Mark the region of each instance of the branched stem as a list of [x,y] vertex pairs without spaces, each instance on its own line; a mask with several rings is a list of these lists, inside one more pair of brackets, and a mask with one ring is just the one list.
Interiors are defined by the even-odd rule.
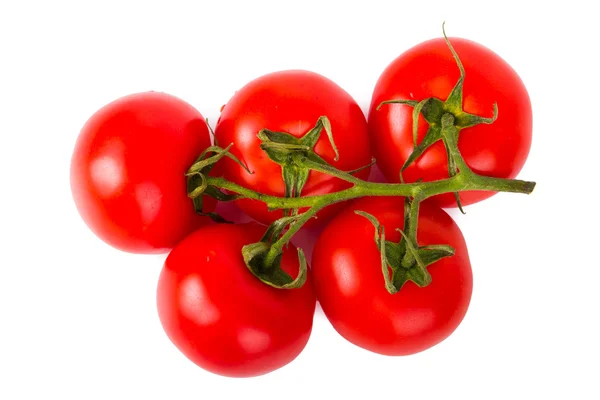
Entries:
[[[201,211],[201,202],[196,201],[203,193],[224,201],[240,198],[262,201],[269,210],[292,210],[293,220],[288,216],[273,223],[269,229],[277,233],[256,243],[244,246],[242,252],[247,266],[262,281],[275,287],[288,289],[298,287],[305,281],[306,265],[303,253],[299,250],[301,268],[298,277],[292,278],[280,268],[280,257],[284,247],[298,230],[321,210],[329,205],[362,197],[405,197],[405,226],[401,232],[404,243],[399,251],[403,252],[402,260],[398,260],[402,269],[396,268],[393,280],[394,293],[408,280],[412,280],[421,287],[427,285],[431,279],[425,266],[436,260],[453,254],[453,250],[445,244],[427,248],[420,247],[417,241],[419,211],[421,202],[433,196],[454,192],[460,208],[459,191],[493,191],[531,194],[535,186],[534,182],[482,176],[471,170],[463,158],[458,148],[458,138],[461,127],[456,125],[456,116],[447,111],[441,114],[440,129],[431,131],[429,145],[441,139],[446,147],[449,163],[449,177],[438,181],[407,183],[380,183],[365,181],[326,162],[312,150],[321,128],[330,126],[326,117],[321,117],[315,127],[301,139],[292,138],[286,133],[263,130],[263,149],[271,159],[282,166],[282,175],[286,184],[286,196],[282,197],[264,194],[219,177],[210,176],[210,169],[214,163],[228,154],[227,149],[211,148],[214,155],[208,158],[200,157],[188,173],[188,195],[195,200],[194,205]],[[304,196],[300,193],[311,171],[321,172],[352,184],[349,188],[328,194]],[[416,158],[422,151],[423,143],[415,145]],[[461,97],[457,95],[455,102],[460,103]],[[236,162],[242,163],[233,156],[228,156]],[[299,209],[305,209],[302,214],[297,215]],[[426,259],[428,264],[423,262],[422,256]]]
[[350,188],[329,194],[291,198],[272,196],[257,192],[227,180],[221,177],[206,177],[208,185],[236,193],[245,198],[264,202],[269,209],[312,208],[318,205],[322,208],[332,204],[362,197],[399,196],[404,197],[409,196],[413,197],[418,201],[422,201],[430,197],[440,194],[472,190],[521,193],[528,194],[532,192],[535,186],[534,182],[482,176],[470,171],[463,170],[453,177],[431,182],[409,183],[393,183],[395,184],[370,182],[355,178],[354,185]]
[[[420,286],[426,286],[432,280],[425,267],[442,258],[453,255],[454,251],[449,245],[419,246],[417,238],[420,203],[431,197],[452,192],[461,211],[461,201],[458,193],[464,191],[493,191],[531,194],[535,186],[534,182],[483,176],[470,169],[457,147],[460,130],[480,124],[492,124],[498,116],[498,108],[495,102],[493,117],[489,118],[467,113],[463,108],[463,85],[465,78],[465,69],[444,31],[444,37],[460,71],[460,77],[445,101],[433,97],[421,100],[395,99],[383,101],[376,107],[401,105],[413,107],[413,152],[406,158],[400,174],[420,157],[434,144],[442,141],[446,149],[448,161],[448,178],[431,182],[405,183],[400,175],[401,183],[379,183],[365,181],[353,175],[357,170],[345,172],[338,169],[315,152],[316,143],[324,130],[335,154],[334,161],[339,160],[339,153],[333,138],[331,123],[325,115],[319,117],[315,125],[299,138],[289,133],[263,129],[258,132],[261,148],[269,159],[280,165],[286,196],[274,196],[258,192],[210,173],[215,163],[226,157],[240,165],[250,173],[246,165],[228,151],[233,144],[224,149],[216,145],[206,149],[187,172],[187,192],[197,213],[209,216],[218,222],[224,220],[217,213],[203,213],[203,196],[209,196],[221,201],[248,199],[263,202],[269,210],[284,210],[284,216],[270,225],[260,242],[246,245],[242,250],[245,263],[254,275],[264,282],[274,287],[288,289],[301,286],[306,278],[307,266],[303,251],[299,249],[300,268],[297,278],[290,277],[280,266],[283,248],[298,230],[321,210],[329,205],[363,197],[404,197],[404,224],[401,243],[388,243],[385,239],[385,231],[376,218],[365,213],[359,214],[369,219],[376,229],[376,241],[380,249],[386,287],[390,293],[396,293],[408,279]],[[301,193],[312,171],[326,174],[349,183],[351,187],[336,192],[319,195],[305,196]],[[430,124],[424,137],[418,143],[419,119],[420,114]],[[393,269],[392,279],[388,275],[388,266]]]

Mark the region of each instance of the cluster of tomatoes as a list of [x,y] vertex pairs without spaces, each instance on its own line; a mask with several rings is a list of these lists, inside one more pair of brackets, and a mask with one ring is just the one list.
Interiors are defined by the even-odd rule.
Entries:
[[[367,197],[348,204],[335,204],[319,212],[319,221],[328,221],[316,242],[307,281],[302,287],[290,290],[273,288],[259,281],[247,268],[241,255],[242,246],[259,241],[267,225],[284,215],[281,210],[269,211],[262,201],[245,199],[236,200],[237,205],[257,222],[242,224],[217,224],[197,214],[187,194],[185,172],[211,143],[210,130],[201,114],[188,103],[165,93],[148,92],[123,97],[103,107],[88,120],[77,139],[71,166],[71,187],[76,206],[89,228],[113,247],[136,254],[170,252],[160,276],[157,293],[158,314],[168,337],[189,359],[206,370],[228,376],[256,376],[287,365],[304,349],[311,332],[317,298],[333,327],[349,341],[368,350],[389,355],[408,355],[434,346],[453,332],[466,314],[472,291],[472,273],[464,238],[454,221],[441,208],[457,205],[452,193],[433,197],[421,206],[418,228],[419,245],[445,243],[454,247],[455,256],[444,258],[429,267],[433,282],[424,288],[409,282],[392,296],[384,286],[380,253],[373,239],[373,224],[353,211],[362,210],[376,217],[386,230],[387,240],[398,242],[404,222],[403,199]],[[223,145],[233,144],[230,151],[250,170],[225,157],[210,173],[263,194],[285,196],[281,167],[266,157],[256,133],[265,128],[302,137],[322,115],[328,117],[339,158],[326,137],[319,139],[313,151],[341,171],[360,170],[353,175],[366,180],[370,168],[359,169],[374,159],[389,182],[399,182],[401,167],[414,149],[412,108],[398,103],[377,109],[381,102],[393,99],[421,100],[432,97],[445,100],[461,76],[444,38],[421,43],[397,57],[384,71],[375,87],[367,120],[354,99],[333,81],[313,72],[294,70],[271,73],[255,79],[239,90],[224,107],[214,130],[214,140]],[[528,94],[520,78],[506,62],[484,46],[462,39],[450,39],[466,70],[463,108],[468,113],[491,117],[496,103],[500,114],[494,124],[473,126],[460,131],[459,148],[467,164],[480,175],[514,179],[526,160],[531,142],[532,116]],[[443,142],[435,143],[401,173],[405,182],[440,180],[448,177],[448,162]],[[301,196],[333,193],[350,187],[349,183],[327,174],[311,171]],[[300,265],[292,245],[284,249],[280,268],[295,277]],[[460,192],[463,206],[488,198],[492,192]],[[427,121],[420,113],[417,143],[437,121]],[[216,202],[205,199],[203,211],[213,211]]]

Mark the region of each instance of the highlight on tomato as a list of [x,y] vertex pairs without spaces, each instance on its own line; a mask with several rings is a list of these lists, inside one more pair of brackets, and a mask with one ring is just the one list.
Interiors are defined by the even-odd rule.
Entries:
[[[168,251],[189,233],[207,222],[208,218],[197,215],[186,191],[186,171],[200,153],[210,145],[210,134],[203,116],[193,107],[181,99],[165,93],[155,92],[144,92],[123,97],[108,104],[93,114],[83,127],[79,135],[72,155],[70,177],[72,194],[79,213],[90,229],[101,239],[115,248],[134,253],[159,253]],[[215,205],[209,201],[205,206],[208,212]]]
[[[253,222],[246,224],[223,224],[203,227],[190,235],[174,248],[166,260],[158,282],[157,297],[158,312],[163,328],[170,339],[188,359],[204,369],[216,374],[234,377],[247,377],[261,375],[283,367],[297,357],[306,345],[311,332],[316,301],[310,275],[299,289],[288,290],[275,288],[265,284],[252,274],[244,262],[242,255],[242,247],[260,240],[265,228]],[[299,262],[294,247],[290,245],[283,253],[280,267],[291,276],[299,275]]]
[[[371,155],[367,124],[363,113],[357,103],[345,90],[329,79],[314,72],[299,70],[287,70],[268,74],[255,79],[237,91],[224,107],[215,128],[215,139],[222,147],[233,143],[231,153],[239,158],[253,173],[249,173],[241,166],[231,160],[223,160],[224,178],[263,194],[293,197],[323,194],[339,191],[350,186],[347,182],[320,172],[290,166],[285,168],[273,162],[264,152],[258,133],[264,129],[276,133],[281,132],[299,139],[305,137],[319,123],[321,117],[327,117],[331,127],[320,125],[317,130],[324,133],[308,143],[302,143],[306,148],[306,153],[313,153],[335,167],[345,171],[359,170],[354,175],[360,178],[368,178]],[[284,215],[282,210],[269,211],[264,203],[253,200],[244,199],[236,201],[240,208],[251,217],[262,223],[268,224]],[[319,213],[320,220],[324,220],[340,209],[335,204]],[[332,140],[325,134],[325,130],[330,130]],[[282,174],[288,179],[285,183]]]
[[[316,242],[312,258],[312,272],[318,299],[326,316],[337,332],[353,344],[374,352],[386,355],[408,355],[428,349],[448,337],[458,326],[466,314],[472,294],[472,273],[466,244],[460,230],[448,214],[433,204],[421,204],[417,232],[420,261],[427,265],[425,271],[412,263],[406,264],[402,252],[401,234],[398,230],[404,229],[404,206],[401,198],[364,198],[350,204],[328,223]],[[385,229],[385,267],[382,272],[382,248],[374,241],[379,229],[363,215],[374,216]],[[389,281],[384,276],[390,277],[393,268],[394,272]]]

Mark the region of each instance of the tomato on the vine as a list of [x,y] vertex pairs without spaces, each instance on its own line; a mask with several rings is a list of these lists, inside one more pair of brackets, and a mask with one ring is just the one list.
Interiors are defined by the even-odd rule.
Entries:
[[[168,251],[189,233],[206,222],[208,218],[197,215],[191,201],[187,196],[185,172],[201,152],[210,145],[210,134],[204,118],[197,110],[179,98],[160,92],[146,92],[129,95],[112,102],[98,110],[84,125],[76,143],[71,162],[71,188],[77,209],[88,226],[96,235],[109,244],[119,249],[136,253],[156,253]],[[214,202],[207,202],[207,212],[214,208]]]
[[[366,120],[359,106],[349,94],[332,81],[314,72],[298,70],[289,70],[267,74],[252,81],[236,92],[223,109],[215,129],[215,138],[219,145],[226,146],[233,142],[231,152],[247,165],[252,174],[244,170],[241,166],[230,160],[223,160],[224,177],[231,181],[262,193],[270,195],[285,196],[285,187],[280,166],[269,159],[260,146],[261,142],[256,135],[263,129],[288,133],[299,138],[311,130],[321,115],[329,118],[334,141],[339,151],[339,160],[335,161],[335,153],[326,135],[322,135],[314,147],[315,153],[337,168],[348,172],[370,164],[371,156]],[[349,187],[349,183],[322,173],[311,171],[302,192],[303,196],[323,194],[337,191]],[[263,202],[243,199],[236,202],[247,214],[262,223],[270,223],[284,215],[281,210],[269,212]],[[340,209],[333,205],[318,214],[321,220]],[[358,177],[365,178],[369,176],[369,167],[354,174]]]
[[[463,108],[465,112],[484,117],[493,117],[494,103],[498,106],[498,118],[491,124],[480,124],[461,130],[459,136],[459,148],[468,166],[476,173],[487,176],[503,178],[514,178],[524,165],[530,148],[532,136],[532,110],[528,93],[521,79],[509,64],[489,49],[472,41],[458,38],[450,38],[451,43],[463,64],[465,69]],[[459,79],[460,73],[455,60],[445,40],[441,38],[424,42],[406,51],[390,63],[380,77],[373,92],[368,121],[373,150],[379,167],[389,181],[398,182],[401,168],[413,150],[413,109],[406,105],[394,104],[376,108],[383,101],[401,99],[421,101],[433,97],[445,101]],[[448,162],[444,144],[439,140],[402,172],[404,180],[411,183],[418,180],[431,181],[448,178]],[[468,191],[459,193],[462,205],[471,204],[492,196],[494,192]],[[442,207],[456,207],[455,197],[450,193],[431,198]],[[418,142],[422,141],[428,129],[428,124],[421,113],[419,117]]]
[[361,210],[375,216],[385,228],[386,240],[399,243],[400,233],[395,229],[403,229],[404,221],[403,202],[401,198],[365,198],[352,203],[327,224],[317,241],[312,258],[312,272],[318,299],[325,314],[336,330],[345,338],[356,345],[377,353],[388,355],[407,355],[430,348],[448,337],[458,326],[467,312],[472,292],[472,273],[466,245],[460,230],[448,214],[433,204],[422,204],[419,215],[417,236],[419,245],[450,244],[455,250],[455,254],[435,262],[427,268],[432,280],[428,286],[420,287],[408,280],[396,294],[390,294],[385,286],[379,249],[373,239],[375,230],[373,224],[362,216],[355,214],[355,210]]
[[[316,301],[310,275],[302,287],[290,290],[274,288],[263,283],[251,273],[244,263],[241,250],[244,245],[259,241],[265,229],[253,222],[239,225],[222,224],[204,227],[191,234],[172,250],[167,259],[159,279],[157,294],[157,303],[160,320],[170,340],[192,361],[204,369],[223,376],[244,377],[261,375],[282,367],[295,359],[304,348],[311,333]],[[281,268],[291,276],[296,277],[300,268],[296,252],[292,247],[283,251]]]

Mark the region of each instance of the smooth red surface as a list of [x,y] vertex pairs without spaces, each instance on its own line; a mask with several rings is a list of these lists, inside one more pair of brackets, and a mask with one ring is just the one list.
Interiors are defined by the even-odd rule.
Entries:
[[[259,241],[265,229],[253,222],[248,224],[234,225],[218,225],[203,227],[186,238],[169,254],[159,279],[157,294],[158,311],[161,322],[169,338],[190,360],[208,371],[225,376],[246,377],[264,374],[284,366],[297,357],[304,348],[311,333],[316,300],[312,285],[310,273],[306,282],[301,288],[291,290],[277,289],[262,283],[245,266],[241,253],[243,245]],[[298,262],[296,249],[292,245],[283,253],[282,268],[292,276],[298,276]]]
[[168,251],[189,233],[206,222],[208,218],[198,216],[186,194],[186,179],[184,174],[200,153],[210,145],[210,135],[203,116],[189,104],[171,95],[155,92],[145,92],[123,97],[101,108],[84,125],[77,140],[71,162],[71,189],[78,211],[86,223],[95,234],[107,243],[121,250],[137,253],[158,253]]
[[[231,151],[255,173],[250,175],[241,167],[228,159],[224,161],[224,176],[232,181],[265,194],[284,196],[285,189],[281,175],[281,167],[270,160],[260,148],[260,141],[257,137],[258,132],[265,128],[275,131],[283,131],[300,138],[313,127],[320,116],[327,116],[331,123],[332,133],[339,152],[339,161],[334,161],[334,152],[324,131],[315,148],[316,153],[338,169],[349,171],[368,164],[371,160],[371,155],[366,120],[360,108],[351,96],[334,82],[316,73],[296,70],[271,73],[255,79],[236,92],[223,109],[215,130],[216,139],[222,147],[234,143]],[[309,178],[302,192],[303,196],[322,194],[340,190],[349,187],[347,183],[327,175],[311,171]],[[248,215],[262,223],[269,223],[284,215],[280,211],[268,212],[264,203],[246,200],[236,202]],[[318,215],[323,220],[340,208],[332,205]],[[367,178],[370,172],[368,168],[357,173],[358,177]]]
[[[464,65],[465,73],[463,107],[466,112],[485,117],[492,117],[494,101],[498,106],[498,118],[492,125],[482,124],[462,130],[459,137],[459,148],[465,160],[471,169],[482,175],[505,178],[514,178],[524,165],[530,148],[532,135],[532,112],[530,100],[526,89],[520,78],[510,65],[489,49],[474,42],[458,38],[449,38]],[[458,80],[460,73],[452,54],[444,40],[440,38],[424,42],[410,49],[391,62],[381,75],[374,89],[369,115],[369,127],[372,146],[378,165],[389,181],[398,182],[400,169],[413,149],[412,122],[412,107],[396,104],[383,106],[378,112],[375,107],[385,100],[400,99],[423,100],[430,97],[435,97],[445,101]],[[421,178],[425,181],[433,181],[448,177],[446,153],[442,142],[438,142],[403,172],[406,182],[413,182]],[[471,204],[492,196],[493,192],[472,191],[459,194],[463,205]],[[456,203],[451,193],[432,198],[442,207],[455,207]],[[423,139],[428,126],[424,118],[420,115],[418,142]]]
[[403,227],[403,200],[399,198],[365,198],[351,204],[341,212],[328,224],[316,243],[312,258],[312,272],[318,299],[327,317],[337,331],[349,341],[368,350],[386,355],[408,355],[427,349],[442,341],[456,329],[466,314],[472,293],[472,273],[466,245],[460,230],[448,214],[436,206],[423,204],[419,218],[418,237],[419,245],[432,244],[449,244],[456,249],[455,255],[441,260],[427,267],[433,282],[421,289],[409,280],[398,293],[392,295],[386,290],[382,273],[380,253],[374,240],[375,228],[366,218],[355,214],[354,210],[362,210],[375,216],[385,228],[386,240],[398,243],[401,235],[394,229]]

